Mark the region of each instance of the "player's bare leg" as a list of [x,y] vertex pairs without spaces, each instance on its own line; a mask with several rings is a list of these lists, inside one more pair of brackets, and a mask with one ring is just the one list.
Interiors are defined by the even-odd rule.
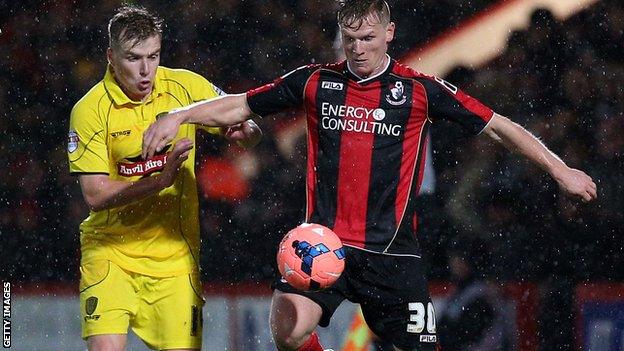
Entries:
[[94,335],[87,338],[87,346],[89,351],[124,351],[127,339],[127,334],[105,334],[103,335]]
[[272,302],[270,316],[270,322],[272,335],[277,347],[281,351],[295,351],[306,343],[314,331],[318,324],[322,315],[322,310],[320,306],[306,297],[297,294],[285,293],[275,290],[272,297]]

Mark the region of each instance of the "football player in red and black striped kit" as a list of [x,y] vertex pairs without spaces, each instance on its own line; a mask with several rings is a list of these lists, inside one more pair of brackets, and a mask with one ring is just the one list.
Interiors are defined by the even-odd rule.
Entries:
[[484,133],[531,160],[551,175],[566,193],[590,201],[596,197],[596,185],[586,173],[569,167],[523,127],[500,115],[444,80],[418,72],[387,56],[388,43],[393,40],[395,25],[391,22],[388,4],[382,0],[346,0],[340,7],[338,18],[346,60],[335,64],[317,64],[301,67],[268,84],[242,94],[226,96],[173,111],[153,124],[144,135],[144,155],[151,155],[171,140],[182,123],[196,123],[209,126],[229,126],[242,122],[252,113],[265,116],[293,107],[303,108],[307,119],[307,209],[305,221],[320,223],[336,232],[346,247],[346,269],[334,286],[319,292],[299,292],[282,280],[275,281],[271,313],[271,326],[274,339],[279,350],[322,350],[315,332],[317,325],[326,326],[335,310],[344,298],[360,304],[367,323],[374,333],[400,350],[435,350],[437,342],[434,309],[428,292],[424,266],[416,237],[416,201],[423,176],[427,129],[442,118],[454,122],[473,135]]

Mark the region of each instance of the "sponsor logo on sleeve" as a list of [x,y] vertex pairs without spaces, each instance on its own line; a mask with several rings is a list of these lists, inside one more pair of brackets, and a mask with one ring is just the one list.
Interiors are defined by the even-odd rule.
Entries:
[[224,91],[215,85],[213,85],[213,87],[215,91],[219,96],[223,96],[227,95]]
[[79,137],[76,131],[74,130],[70,130],[68,134],[68,140],[67,149],[69,153],[72,153],[77,150],[79,141]]
[[435,81],[439,83],[453,94],[457,94],[458,88],[454,85],[440,78],[436,77],[434,77]]
[[98,303],[98,298],[94,296],[91,296],[85,300],[85,311],[86,315],[84,318],[85,321],[91,320],[95,321],[99,320],[100,316],[99,314],[94,315],[93,313],[94,313],[97,307]]

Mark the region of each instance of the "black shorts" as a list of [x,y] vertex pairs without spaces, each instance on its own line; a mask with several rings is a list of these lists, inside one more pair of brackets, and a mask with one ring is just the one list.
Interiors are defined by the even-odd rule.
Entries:
[[383,340],[387,341],[404,350],[434,351],[436,343],[435,316],[428,289],[423,259],[412,256],[399,256],[379,254],[345,246],[346,256],[346,264],[344,272],[335,284],[327,289],[315,292],[305,292],[297,290],[280,278],[272,284],[272,288],[288,293],[293,293],[306,296],[321,306],[323,312],[319,325],[325,327],[329,325],[330,318],[344,299],[360,304],[366,321],[371,330]]

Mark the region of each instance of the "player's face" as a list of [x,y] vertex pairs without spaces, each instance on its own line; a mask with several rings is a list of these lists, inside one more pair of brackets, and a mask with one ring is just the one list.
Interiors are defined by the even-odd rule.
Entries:
[[361,26],[357,27],[360,24],[358,20],[351,26],[341,25],[342,43],[348,64],[352,71],[362,78],[367,78],[380,72],[385,68],[388,43],[394,38],[394,23],[391,22],[386,25],[382,24],[375,16],[369,15],[361,21]]
[[152,92],[156,71],[160,61],[161,39],[160,35],[154,35],[132,47],[130,42],[121,43],[120,48],[109,48],[107,52],[107,58],[113,69],[114,76],[119,85],[129,98],[135,101],[142,101]]

